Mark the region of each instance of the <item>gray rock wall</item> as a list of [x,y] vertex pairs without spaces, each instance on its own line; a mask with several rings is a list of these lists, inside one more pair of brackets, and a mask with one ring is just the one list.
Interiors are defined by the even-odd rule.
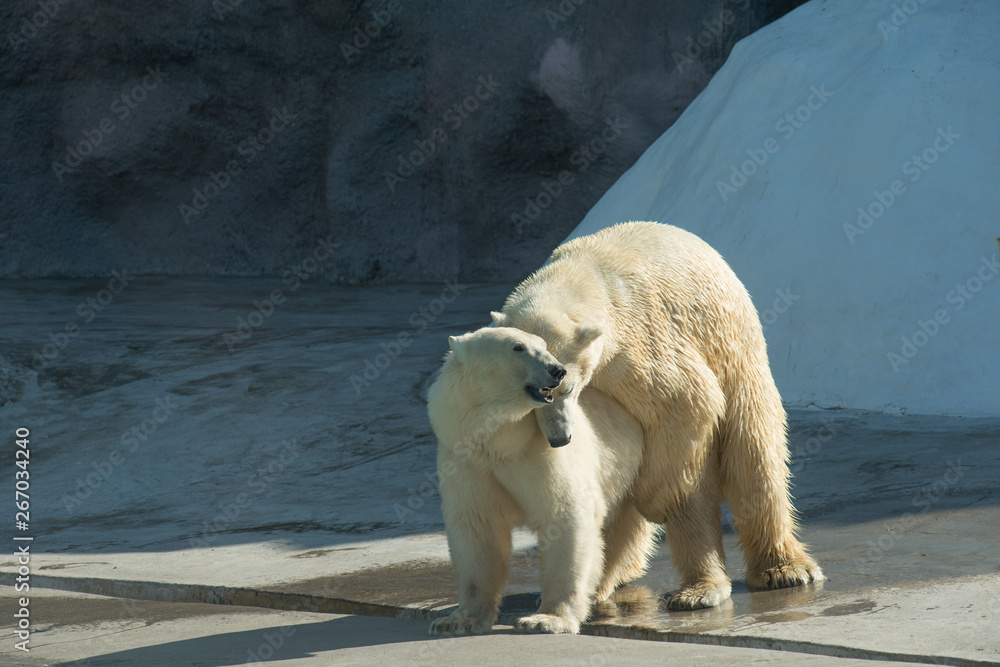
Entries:
[[325,278],[339,282],[434,280],[454,276],[470,280],[516,280],[537,266],[602,194],[677,117],[707,82],[737,40],[800,3],[794,1],[673,0],[657,3],[583,1],[438,4],[419,0],[314,3],[301,0],[189,0],[161,5],[87,0],[15,0],[0,7],[0,276],[99,276],[124,267],[133,274],[278,275],[310,256],[326,238],[337,248],[321,270]]

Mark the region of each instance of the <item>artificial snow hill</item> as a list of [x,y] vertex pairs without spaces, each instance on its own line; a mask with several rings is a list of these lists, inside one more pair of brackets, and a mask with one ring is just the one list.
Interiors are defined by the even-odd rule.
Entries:
[[1000,39],[1000,2],[975,0],[887,0],[861,3],[856,0],[814,0],[738,43],[724,66],[682,116],[591,209],[570,239],[625,220],[653,220],[673,224],[698,234],[723,254],[751,293],[765,327],[772,370],[787,405],[967,416],[1000,416]]

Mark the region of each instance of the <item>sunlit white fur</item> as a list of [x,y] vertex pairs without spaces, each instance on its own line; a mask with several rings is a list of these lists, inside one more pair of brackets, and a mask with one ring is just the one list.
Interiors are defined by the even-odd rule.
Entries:
[[[554,449],[541,434],[533,412],[539,405],[523,391],[524,378],[538,377],[550,363],[556,363],[538,337],[511,328],[486,328],[452,340],[452,350],[429,394],[429,416],[438,440],[438,467],[443,511],[450,552],[458,581],[460,605],[455,612],[432,623],[430,634],[469,634],[489,631],[495,620],[509,565],[512,529],[523,522],[537,533],[542,565],[542,596],[538,613],[518,621],[517,628],[526,631],[577,633],[595,601],[604,601],[618,585],[643,573],[656,527],[641,517],[628,496],[642,458],[641,428],[619,405],[597,390],[587,390],[580,396],[572,446]],[[512,351],[518,343],[528,348],[528,354]]]

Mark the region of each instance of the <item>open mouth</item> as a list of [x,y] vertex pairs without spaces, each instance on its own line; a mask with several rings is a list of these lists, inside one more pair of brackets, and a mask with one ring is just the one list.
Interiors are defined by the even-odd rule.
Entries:
[[529,385],[525,387],[527,392],[534,400],[544,403],[552,403],[554,399],[552,391],[555,387],[545,387],[537,388]]

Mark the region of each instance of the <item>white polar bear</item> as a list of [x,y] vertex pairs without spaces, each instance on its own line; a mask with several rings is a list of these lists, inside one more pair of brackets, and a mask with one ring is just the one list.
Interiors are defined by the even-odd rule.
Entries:
[[431,623],[431,635],[456,635],[488,632],[496,618],[512,550],[512,528],[524,523],[537,533],[542,563],[542,595],[538,613],[518,620],[515,628],[524,631],[577,633],[595,601],[605,601],[618,586],[643,574],[657,527],[644,520],[631,502],[629,492],[640,465],[643,450],[640,427],[621,407],[600,392],[587,390],[581,394],[572,448],[552,448],[540,432],[532,410],[552,400],[551,393],[566,371],[546,350],[543,339],[513,328],[487,328],[448,340],[451,348],[439,376],[429,391],[428,412],[438,443],[438,468],[443,512],[450,553],[458,581],[460,605],[456,611]]
[[781,588],[824,579],[822,572],[798,540],[788,485],[786,416],[769,368],[766,346],[758,316],[746,290],[720,255],[697,236],[670,225],[641,222],[620,224],[564,244],[554,251],[550,262],[520,284],[493,319],[496,326],[515,327],[544,338],[548,349],[569,372],[557,390],[554,404],[535,412],[540,428],[553,446],[576,442],[577,398],[584,386],[605,392],[642,425],[645,455],[632,493],[638,510],[653,523],[666,524],[672,560],[684,580],[667,604],[672,609],[691,609],[718,605],[732,593],[722,546],[720,504],[727,495],[737,524],[746,566],[746,584],[753,589]]

